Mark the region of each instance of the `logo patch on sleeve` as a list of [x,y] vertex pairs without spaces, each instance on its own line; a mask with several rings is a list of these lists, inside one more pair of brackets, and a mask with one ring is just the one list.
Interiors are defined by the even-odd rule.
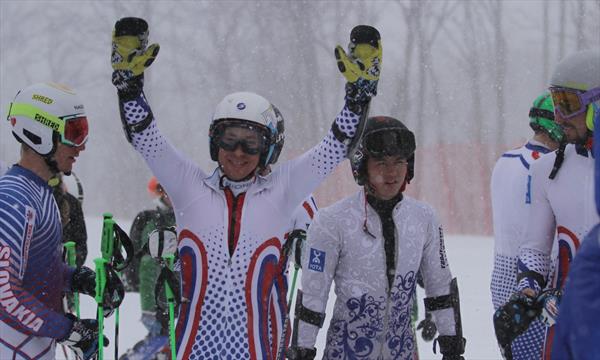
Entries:
[[323,272],[325,265],[325,259],[326,253],[323,251],[316,249],[312,248],[310,250],[310,254],[309,263],[308,265],[309,269],[318,272]]

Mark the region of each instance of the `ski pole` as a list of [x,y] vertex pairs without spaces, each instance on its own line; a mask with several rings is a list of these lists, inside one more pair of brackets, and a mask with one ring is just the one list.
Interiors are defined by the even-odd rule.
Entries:
[[[110,267],[114,263],[115,250],[120,251],[120,244],[115,239],[115,227],[116,225],[111,213],[103,213],[104,220],[102,234],[101,249],[102,257]],[[119,328],[119,307],[115,311],[115,336],[114,340],[115,344],[115,359],[118,359]],[[104,289],[103,290],[102,294],[103,296]]]
[[[66,250],[67,260],[67,264],[70,266],[76,267],[76,263],[75,242],[71,241],[69,241],[63,244]],[[73,294],[73,298],[75,306],[76,313],[77,319],[80,319],[80,312],[79,293],[75,292]]]
[[105,266],[107,265],[107,261],[103,258],[96,258],[94,260],[96,272],[96,294],[95,299],[97,303],[97,310],[98,332],[98,360],[103,360],[104,334],[103,336],[104,324],[104,320],[103,297],[104,291],[106,284],[106,279]]
[[[104,213],[101,246],[101,252],[104,263],[103,273],[106,282],[107,272],[110,272],[110,276],[117,276],[114,271],[119,272],[125,269],[130,263],[133,257],[134,251],[133,244],[127,234],[114,220],[111,213]],[[115,308],[115,359],[118,359],[119,329],[119,308]],[[124,248],[127,254],[125,259],[121,252],[121,248]],[[104,296],[104,287],[101,295]]]
[[[172,360],[176,360],[176,351],[175,328],[175,324],[174,320],[175,314],[174,315],[175,305],[175,299],[173,291],[169,285],[168,281],[165,280],[165,292],[168,305],[169,315],[169,334],[171,357]],[[168,255],[164,255],[163,258],[169,270],[173,270],[174,257],[173,253]]]
[[[104,326],[104,316],[103,301],[106,284],[106,273],[107,269],[110,265],[114,250],[114,221],[111,213],[103,213],[103,223],[101,243],[101,253],[102,257],[94,260],[96,267],[96,301],[98,305],[99,340],[98,360],[103,360],[103,352],[104,338],[103,334]],[[115,335],[115,349],[118,349],[118,340],[116,337],[118,334],[118,329]]]
[[290,314],[290,308],[293,301],[295,290],[297,277],[300,266],[296,264],[294,266],[294,271],[292,281],[291,292],[287,304],[287,311],[283,326],[282,333],[276,358],[276,360],[283,360],[284,358],[286,341],[287,333],[287,327],[289,322]]

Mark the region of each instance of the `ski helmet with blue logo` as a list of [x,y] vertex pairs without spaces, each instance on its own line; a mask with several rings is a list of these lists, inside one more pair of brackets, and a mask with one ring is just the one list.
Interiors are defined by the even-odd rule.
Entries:
[[257,94],[249,92],[237,92],[228,95],[217,105],[209,130],[211,160],[218,161],[218,153],[219,149],[218,138],[228,126],[232,126],[245,127],[259,132],[263,138],[265,145],[260,154],[259,167],[264,168],[271,164],[276,163],[283,147],[284,141],[284,120],[282,115],[276,107],[263,97]]

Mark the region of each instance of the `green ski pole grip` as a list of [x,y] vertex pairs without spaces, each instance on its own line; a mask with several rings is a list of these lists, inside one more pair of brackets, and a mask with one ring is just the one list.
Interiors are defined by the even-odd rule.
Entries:
[[95,300],[97,303],[98,311],[97,315],[98,321],[98,343],[99,341],[98,350],[98,360],[103,360],[104,337],[103,334],[104,322],[103,299],[104,290],[106,285],[106,278],[105,265],[107,264],[107,260],[103,258],[96,258],[94,260],[96,271],[96,279]]
[[[76,267],[76,252],[75,248],[76,244],[72,241],[69,241],[63,244],[66,250],[67,259],[67,263],[69,266]],[[79,297],[79,293],[75,292],[74,291],[73,296],[77,319],[80,319],[80,310]]]
[[108,261],[110,261],[113,255],[114,251],[114,226],[115,222],[111,213],[103,213],[103,224],[101,244],[101,249],[102,257]]

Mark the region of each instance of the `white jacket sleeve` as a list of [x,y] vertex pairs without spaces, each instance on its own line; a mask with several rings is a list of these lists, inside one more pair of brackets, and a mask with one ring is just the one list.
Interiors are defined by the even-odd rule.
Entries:
[[[281,210],[291,214],[296,207],[311,193],[315,190],[318,186],[335,168],[340,163],[344,160],[346,156],[347,146],[335,137],[331,128],[321,142],[300,156],[283,164],[274,170],[273,174],[281,185],[278,189],[285,192],[283,198],[287,199],[285,206],[287,206]],[[354,137],[359,121],[359,115],[352,113],[345,105],[334,121],[335,126],[348,137]]]
[[[325,312],[332,280],[334,279],[340,251],[340,240],[335,221],[327,213],[318,212],[308,230],[307,238],[302,257],[302,275],[301,286],[303,293],[303,305],[310,310],[320,313]],[[311,349],[315,344],[319,328],[299,320],[298,333],[298,346]]]
[[[548,174],[542,160],[531,163],[528,193],[530,197],[530,204],[528,214],[528,225],[520,247],[518,265],[518,273],[522,273],[526,271],[533,271],[541,275],[546,278],[550,270],[551,264],[551,254],[556,228],[554,213],[548,198],[546,186]],[[529,276],[519,281],[518,288],[520,290],[528,287],[540,291],[540,284]]]
[[[436,297],[450,294],[450,284],[452,277],[445,250],[443,230],[432,210],[430,223],[427,229],[427,240],[424,247],[421,262],[420,269],[423,279],[426,297]],[[447,309],[437,310],[432,312],[440,335],[456,335],[454,313],[452,308],[445,308]]]
[[143,92],[136,99],[127,101],[120,100],[121,115],[128,124],[133,125],[152,117],[151,123],[142,132],[132,133],[132,145],[143,157],[151,170],[172,200],[179,208],[183,208],[188,203],[195,199],[188,198],[190,193],[188,189],[192,184],[201,184],[206,175],[199,167],[174,148],[160,132],[157,126],[150,107]]

